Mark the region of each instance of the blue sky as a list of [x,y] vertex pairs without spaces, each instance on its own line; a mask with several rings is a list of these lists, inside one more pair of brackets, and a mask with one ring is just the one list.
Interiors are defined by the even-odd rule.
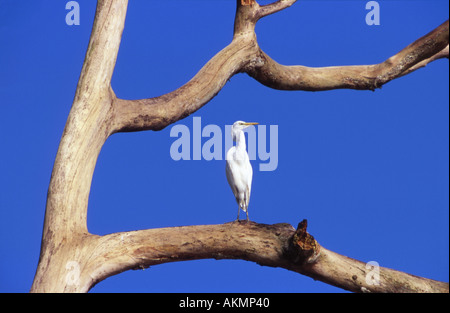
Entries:
[[[222,129],[239,119],[278,127],[278,165],[275,171],[259,171],[259,159],[253,161],[254,174],[249,213],[253,221],[270,224],[284,222],[294,225],[306,218],[309,222],[309,231],[325,248],[366,262],[375,261],[383,266],[442,281],[449,280],[449,101],[448,60],[439,60],[414,73],[391,82],[375,92],[346,90],[320,92],[278,91],[263,86],[244,74],[235,75],[211,102],[194,114],[177,123],[193,129],[193,117],[201,117],[202,127],[213,123]],[[48,185],[60,138],[71,106],[90,35],[95,9],[94,0],[80,0],[80,26],[68,26],[65,22],[65,1],[0,0],[0,276],[0,292],[28,292],[37,266]],[[225,160],[173,161],[169,150],[176,138],[170,137],[172,125],[161,131],[115,134],[107,140],[100,154],[93,178],[88,213],[88,231],[97,234],[161,227],[223,223],[236,219],[236,203],[225,177]],[[264,51],[281,64],[319,66],[380,63],[448,19],[449,2],[444,0],[410,1],[380,1],[380,26],[367,26],[365,1],[299,1],[290,8],[261,20],[256,29],[259,44]],[[112,84],[117,96],[128,99],[148,98],[170,92],[185,83],[213,56],[231,41],[235,8],[235,0],[131,0]],[[91,292],[338,292],[342,290],[283,269],[269,268],[238,260],[201,260],[158,265],[142,271],[129,271],[107,279],[93,288]]]

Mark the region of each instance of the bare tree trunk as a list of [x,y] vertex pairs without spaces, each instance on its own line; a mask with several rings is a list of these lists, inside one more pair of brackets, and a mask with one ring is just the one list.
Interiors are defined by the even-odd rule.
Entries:
[[159,97],[139,100],[123,100],[116,97],[110,85],[125,22],[127,0],[99,0],[89,45],[74,100],[58,150],[49,187],[39,263],[31,292],[86,292],[98,282],[108,277],[129,269],[176,261],[209,258],[222,259],[226,258],[250,260],[266,266],[282,267],[348,290],[359,292],[449,292],[448,284],[414,276],[381,267],[379,284],[369,284],[365,278],[368,274],[365,263],[342,256],[323,248],[306,231],[306,222],[302,222],[297,230],[286,224],[229,223],[221,225],[206,225],[143,230],[99,236],[89,233],[87,227],[88,198],[94,169],[100,150],[109,136],[116,132],[159,130],[193,113],[211,100],[235,73],[244,72],[271,88],[302,90],[323,90],[344,88],[373,90],[398,77],[408,74],[434,60],[448,56],[448,21],[382,63],[370,65],[311,68],[303,66],[284,66],[275,62],[259,48],[254,31],[256,23],[260,18],[289,7],[296,0],[280,0],[262,7],[254,0],[237,0],[233,41],[209,61],[189,82],[172,92]]
[[80,278],[84,279],[91,274],[85,271],[85,263],[96,246],[93,246],[95,236],[88,233],[87,226],[87,210],[89,193],[94,169],[100,151],[105,141],[112,134],[113,116],[113,101],[115,97],[110,84],[123,30],[127,6],[127,0],[118,1],[99,1],[90,41],[73,103],[62,137],[56,158],[49,187],[41,248],[41,253],[37,271],[31,290],[36,291],[71,292],[87,291],[84,281],[74,285],[72,277],[64,278],[72,269],[76,275],[78,269],[82,271]]

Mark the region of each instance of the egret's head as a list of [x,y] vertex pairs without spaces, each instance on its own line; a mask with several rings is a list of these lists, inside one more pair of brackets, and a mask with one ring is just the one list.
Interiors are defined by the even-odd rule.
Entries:
[[235,139],[238,138],[239,132],[240,132],[247,127],[252,125],[256,125],[259,123],[252,122],[236,121],[233,125],[231,129],[232,136],[233,140],[237,140]]

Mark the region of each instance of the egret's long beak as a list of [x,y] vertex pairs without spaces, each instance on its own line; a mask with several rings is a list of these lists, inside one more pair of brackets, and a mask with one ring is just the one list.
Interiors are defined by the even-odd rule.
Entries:
[[247,126],[253,125],[257,125],[260,123],[254,122],[245,122],[247,123],[242,123]]

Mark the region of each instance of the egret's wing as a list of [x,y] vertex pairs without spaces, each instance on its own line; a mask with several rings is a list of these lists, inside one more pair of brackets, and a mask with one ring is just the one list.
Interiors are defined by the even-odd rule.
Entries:
[[227,180],[237,201],[238,201],[238,193],[235,182],[235,178],[234,178],[232,169],[230,163],[231,162],[227,160],[226,165],[226,174]]
[[244,176],[245,181],[244,183],[246,188],[245,190],[244,197],[245,207],[247,208],[249,204],[250,195],[251,191],[252,180],[253,172],[252,167],[247,157]]
[[253,170],[250,162],[248,159],[248,170],[247,168],[248,173],[247,178],[248,194],[248,198],[250,198],[251,188],[252,184]]

